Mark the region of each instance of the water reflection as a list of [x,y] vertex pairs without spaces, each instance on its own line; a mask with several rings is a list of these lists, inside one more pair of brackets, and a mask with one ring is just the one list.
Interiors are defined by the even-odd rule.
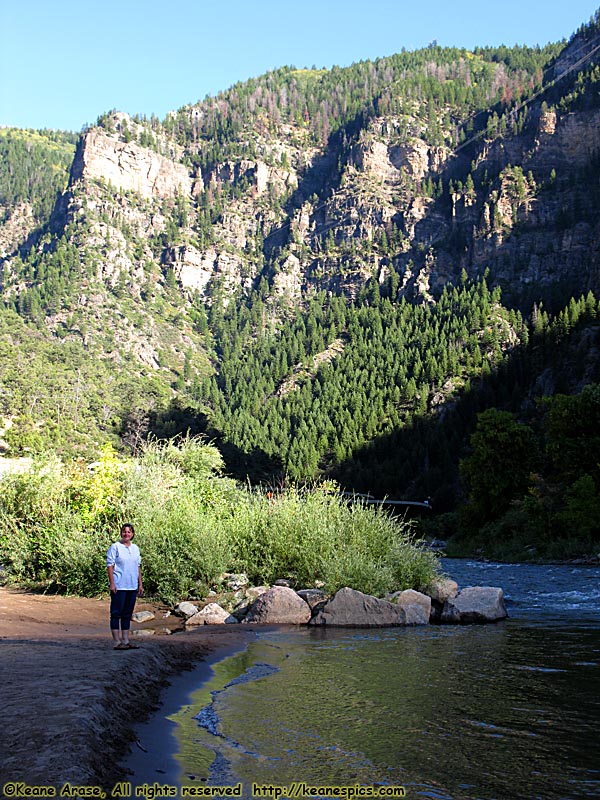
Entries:
[[[600,714],[600,628],[591,614],[578,619],[556,613],[537,618],[526,594],[534,584],[528,583],[514,601],[527,612],[496,625],[358,630],[281,628],[262,634],[243,651],[215,665],[212,678],[193,694],[189,704],[169,717],[175,724],[179,785],[205,780],[217,785],[242,781],[248,795],[252,782],[286,785],[303,780],[313,785],[399,784],[407,787],[407,797],[504,799],[570,798],[600,797],[600,765],[595,737]],[[575,590],[556,585],[556,574],[546,594]]]
[[[285,785],[297,780],[317,784],[388,783],[406,785],[409,796],[460,798],[571,798],[600,796],[600,780],[593,737],[598,720],[599,679],[596,660],[600,644],[597,631],[546,629],[510,622],[495,626],[388,630],[375,632],[276,631],[249,646],[248,650],[217,665],[213,679],[193,696],[191,704],[176,715],[181,784],[204,778],[215,784],[260,782]],[[194,716],[209,709],[211,724],[202,727]],[[256,672],[256,664],[269,665],[263,672]]]

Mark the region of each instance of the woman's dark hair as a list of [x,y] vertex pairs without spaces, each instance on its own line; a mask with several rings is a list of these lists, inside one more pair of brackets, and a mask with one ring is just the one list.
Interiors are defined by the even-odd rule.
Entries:
[[131,530],[132,534],[132,539],[135,535],[135,530],[133,524],[129,523],[124,523],[121,527],[120,531],[121,535],[122,535],[125,530],[125,529],[129,528]]

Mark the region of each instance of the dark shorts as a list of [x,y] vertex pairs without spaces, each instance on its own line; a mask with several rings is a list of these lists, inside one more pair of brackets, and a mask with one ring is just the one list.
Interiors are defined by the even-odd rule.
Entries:
[[133,590],[118,590],[113,595],[111,592],[110,617],[110,629],[130,630],[131,619],[135,605],[137,596],[137,589]]

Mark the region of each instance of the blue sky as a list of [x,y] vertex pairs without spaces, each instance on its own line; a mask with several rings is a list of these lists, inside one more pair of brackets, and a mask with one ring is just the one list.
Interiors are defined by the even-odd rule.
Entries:
[[300,3],[276,0],[57,0],[0,0],[0,125],[77,130],[111,108],[163,118],[168,111],[196,101],[270,69],[289,64],[299,67],[345,65],[425,46],[435,39],[440,45],[472,47],[479,45],[543,44],[569,37],[600,6],[600,0],[506,0],[497,3],[477,0],[304,0]]

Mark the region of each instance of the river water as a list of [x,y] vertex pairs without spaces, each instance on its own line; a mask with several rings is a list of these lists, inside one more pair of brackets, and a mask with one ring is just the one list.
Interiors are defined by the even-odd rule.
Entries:
[[144,743],[150,751],[144,762],[130,762],[136,784],[156,781],[177,786],[243,784],[245,796],[251,796],[252,783],[286,786],[299,781],[312,786],[403,785],[409,798],[508,800],[600,798],[600,573],[598,567],[507,565],[445,559],[443,567],[461,585],[503,586],[510,617],[505,622],[483,625],[373,629],[273,628],[259,633],[246,649],[217,662],[184,691],[175,684],[163,712],[165,740]]

